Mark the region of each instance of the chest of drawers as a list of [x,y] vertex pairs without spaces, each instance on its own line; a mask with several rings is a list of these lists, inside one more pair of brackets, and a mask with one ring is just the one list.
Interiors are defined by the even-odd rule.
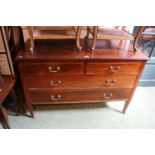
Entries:
[[33,117],[33,105],[48,104],[66,104],[89,103],[95,102],[93,103],[108,101],[125,101],[123,112],[125,112],[129,104],[134,92],[147,59],[141,52],[134,53],[128,49],[123,50],[115,49],[102,49],[94,51],[94,53],[90,53],[83,51],[79,53],[78,52],[67,49],[62,50],[60,47],[56,49],[48,48],[43,48],[39,47],[34,49],[34,53],[26,52],[26,48],[21,51],[16,58],[19,69],[21,79],[27,103],[28,109]]

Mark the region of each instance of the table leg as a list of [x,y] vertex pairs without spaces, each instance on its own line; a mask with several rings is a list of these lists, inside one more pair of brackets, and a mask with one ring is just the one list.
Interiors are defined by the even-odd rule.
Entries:
[[94,51],[96,46],[97,37],[98,31],[98,26],[94,26],[93,29],[93,44],[91,50]]
[[78,26],[77,28],[76,41],[76,45],[79,51],[81,51],[82,47],[80,45],[80,38],[81,34],[82,26]]
[[0,111],[4,119],[4,123],[7,129],[10,129],[10,127],[8,119],[8,114],[5,108],[1,106],[0,109]]
[[30,36],[30,50],[33,54],[34,44],[33,31],[33,30],[32,26],[28,26],[28,32]]

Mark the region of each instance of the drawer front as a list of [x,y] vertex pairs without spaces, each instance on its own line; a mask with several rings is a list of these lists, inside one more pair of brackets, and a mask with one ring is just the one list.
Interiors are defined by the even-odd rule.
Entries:
[[130,94],[131,90],[132,89],[108,89],[106,90],[102,90],[104,91],[99,90],[85,91],[30,91],[31,101],[32,99],[32,104],[52,104],[75,103],[79,103],[84,102],[82,103],[89,102],[96,102],[101,101],[99,102],[105,101],[122,100],[127,99],[129,94]]
[[26,79],[27,83],[27,88],[28,86],[29,90],[34,90],[59,89],[79,89],[104,88],[108,88],[106,87],[113,88],[132,88],[136,79],[136,76],[67,76],[69,77],[63,76],[53,76],[49,77],[30,77]]
[[1,29],[0,31],[0,53],[1,53],[5,52],[5,48],[4,43],[2,38]]
[[24,65],[25,73],[28,75],[34,76],[45,75],[64,75],[68,74],[75,75],[79,75],[83,74],[83,63],[81,62],[55,62],[51,61],[53,62],[49,62],[45,61],[47,62],[25,62]]
[[89,62],[91,63],[88,63],[87,68],[87,74],[94,74],[98,75],[107,74],[124,74],[137,75],[139,71],[141,66],[141,62],[95,62],[97,63],[93,62]]

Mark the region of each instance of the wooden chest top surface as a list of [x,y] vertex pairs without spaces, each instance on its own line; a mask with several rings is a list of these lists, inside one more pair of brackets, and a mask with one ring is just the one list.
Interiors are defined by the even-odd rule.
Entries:
[[83,48],[83,50],[79,52],[75,49],[74,48],[74,42],[71,40],[65,41],[59,40],[57,41],[49,41],[45,43],[44,41],[41,43],[37,44],[37,41],[36,44],[33,54],[29,51],[29,42],[27,42],[23,48],[19,53],[16,58],[16,60],[146,60],[148,59],[142,52],[138,51],[135,53],[133,52],[132,45],[129,43],[124,44],[123,42],[120,48],[120,41],[98,41],[97,43],[97,47],[94,52],[90,52]]

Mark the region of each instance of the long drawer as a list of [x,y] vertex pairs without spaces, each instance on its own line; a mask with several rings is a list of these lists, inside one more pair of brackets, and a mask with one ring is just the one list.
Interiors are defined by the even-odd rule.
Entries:
[[137,75],[140,69],[141,65],[141,63],[139,62],[132,62],[126,61],[128,62],[89,62],[87,66],[87,73],[88,75],[93,74],[100,75],[107,74],[111,75],[110,74],[114,75],[113,74],[119,75],[120,74],[124,74]]
[[81,62],[71,62],[55,61],[39,61],[35,62],[31,61],[32,62],[27,62],[23,64],[24,66],[24,68],[26,75],[31,76],[40,76],[40,75],[42,76],[49,75],[47,76],[52,75],[67,75],[65,74],[74,75],[82,75],[83,73],[84,68],[83,65],[85,65]]
[[77,91],[61,91],[63,90],[55,91],[29,91],[31,99],[32,104],[57,104],[66,103],[64,104],[71,103],[82,103],[89,102],[108,101],[119,100],[123,100],[127,99],[131,91],[131,89],[107,89],[105,90],[100,90],[82,91],[83,90]]
[[26,79],[27,83],[27,86],[29,90],[41,90],[64,89],[80,89],[105,88],[107,87],[112,88],[132,88],[134,84],[136,77],[137,76],[109,76],[111,75],[107,76],[105,75],[103,76],[59,76],[41,77],[29,77]]

